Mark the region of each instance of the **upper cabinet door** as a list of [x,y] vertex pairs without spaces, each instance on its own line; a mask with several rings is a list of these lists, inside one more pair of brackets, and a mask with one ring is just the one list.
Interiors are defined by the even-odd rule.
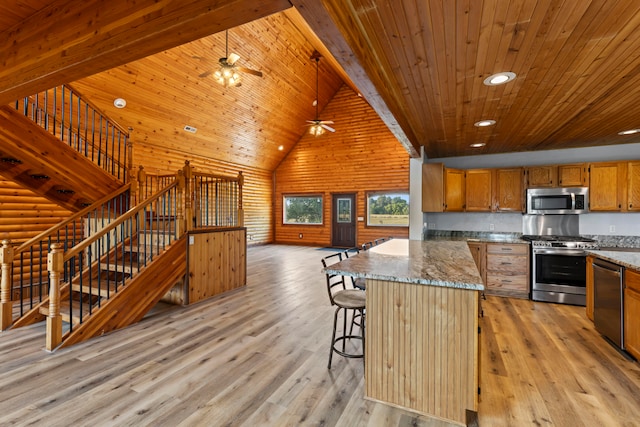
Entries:
[[444,211],[464,211],[465,205],[465,174],[464,170],[445,168],[445,183],[444,187],[445,195],[445,202]]
[[627,209],[630,211],[640,211],[640,161],[628,162],[628,192]]
[[589,198],[591,211],[620,211],[626,208],[626,190],[627,186],[626,177],[626,163],[618,162],[603,162],[589,164]]
[[444,209],[444,165],[441,163],[428,163],[422,165],[422,208],[423,212],[442,212]]
[[490,169],[471,169],[466,171],[466,211],[492,211],[492,189],[493,171]]
[[563,187],[579,187],[587,185],[586,174],[586,164],[568,164],[564,165],[558,165],[558,186]]
[[527,168],[527,188],[555,187],[557,183],[558,166],[536,166]]
[[498,212],[503,211],[513,211],[524,212],[524,190],[523,186],[524,176],[524,168],[497,169],[496,172],[494,199],[494,210]]

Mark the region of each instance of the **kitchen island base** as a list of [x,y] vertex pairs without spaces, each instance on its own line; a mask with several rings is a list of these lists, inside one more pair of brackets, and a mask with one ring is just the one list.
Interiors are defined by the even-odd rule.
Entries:
[[367,334],[365,362],[365,395],[368,399],[389,404],[436,418],[451,421],[461,425],[473,425],[477,417],[479,382],[479,353],[478,304],[479,292],[475,290],[371,279],[367,279]]

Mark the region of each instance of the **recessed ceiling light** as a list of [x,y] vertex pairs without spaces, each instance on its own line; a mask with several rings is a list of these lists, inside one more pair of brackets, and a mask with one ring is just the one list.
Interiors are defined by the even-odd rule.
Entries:
[[284,146],[282,145],[281,144],[278,148],[279,151],[283,151],[284,150]]
[[114,101],[114,106],[117,108],[121,109],[125,107],[126,105],[126,100],[122,98],[116,98]]
[[474,148],[478,148],[483,147],[487,144],[485,143],[473,143],[475,144],[471,144],[470,147]]
[[632,129],[628,130],[622,131],[617,134],[621,135],[629,135],[633,134],[640,133],[640,129]]
[[496,124],[496,121],[494,120],[483,120],[475,123],[474,122],[474,126],[479,127],[484,127],[491,126]]
[[516,74],[512,72],[501,72],[492,75],[488,77],[484,80],[484,84],[488,86],[494,86],[506,83],[515,79],[516,78]]

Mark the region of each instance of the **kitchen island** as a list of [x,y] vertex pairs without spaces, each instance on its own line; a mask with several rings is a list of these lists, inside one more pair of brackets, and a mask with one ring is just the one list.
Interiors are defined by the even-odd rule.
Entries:
[[478,270],[465,241],[425,241],[394,239],[324,269],[328,272],[366,279],[365,397],[370,399],[464,425],[472,424],[477,416],[479,384],[479,331],[478,327],[479,291],[484,289]]

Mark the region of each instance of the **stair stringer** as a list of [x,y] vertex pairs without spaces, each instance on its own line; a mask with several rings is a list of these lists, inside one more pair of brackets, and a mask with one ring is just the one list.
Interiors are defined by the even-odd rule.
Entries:
[[178,280],[186,274],[186,235],[169,246],[149,264],[128,282],[126,286],[108,300],[83,323],[74,327],[73,331],[66,336],[58,348],[62,348],[76,344],[94,337],[120,329],[140,321],[160,300],[175,284]]

